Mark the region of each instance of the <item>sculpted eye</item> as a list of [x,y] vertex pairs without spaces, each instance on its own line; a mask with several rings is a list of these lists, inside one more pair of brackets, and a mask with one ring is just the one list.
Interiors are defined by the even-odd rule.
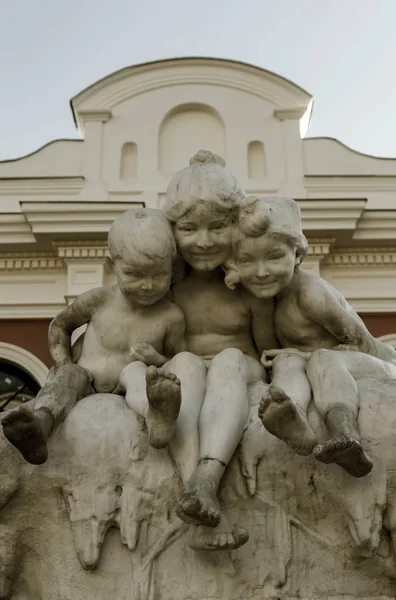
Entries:
[[270,260],[276,260],[284,257],[285,255],[285,253],[277,252],[279,253],[276,253],[272,254],[267,257]]

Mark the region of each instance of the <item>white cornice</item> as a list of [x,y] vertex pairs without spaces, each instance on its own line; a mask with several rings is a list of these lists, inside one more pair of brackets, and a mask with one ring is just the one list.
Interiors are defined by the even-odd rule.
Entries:
[[0,244],[24,244],[26,243],[30,244],[36,241],[29,224],[28,224],[24,215],[20,213],[0,213]]
[[[355,230],[358,221],[362,215],[367,201],[363,199],[350,199],[330,200],[326,199],[320,200],[304,199],[298,201],[301,209],[303,221],[303,227],[305,231],[316,230]],[[393,217],[396,218],[396,211]]]
[[379,299],[365,298],[358,297],[356,298],[352,297],[348,297],[348,301],[355,310],[359,313],[395,313],[396,309],[396,298],[377,298]]
[[146,92],[166,87],[191,85],[225,87],[231,88],[255,95],[268,101],[278,108],[287,107],[300,107],[305,105],[305,112],[312,109],[312,97],[308,93],[291,82],[275,74],[253,66],[232,61],[201,58],[187,58],[180,60],[171,60],[136,66],[127,68],[112,74],[89,87],[73,98],[71,102],[75,117],[80,127],[84,119],[80,118],[81,111],[108,110],[127,99]]
[[80,192],[84,183],[84,177],[52,177],[50,178],[26,178],[0,179],[0,196],[4,195],[8,196],[13,195],[48,195],[55,194],[74,195]]
[[27,303],[9,304],[0,304],[0,320],[23,319],[52,319],[63,310],[67,307],[66,303],[45,303],[33,305],[26,302]]
[[396,265],[396,248],[392,247],[385,247],[381,248],[369,247],[367,248],[357,247],[355,248],[338,248],[328,255],[324,261],[326,265],[351,268],[362,267],[371,267],[375,266],[390,267]]
[[58,233],[66,234],[71,233],[107,233],[114,219],[129,208],[137,206],[144,206],[144,202],[99,202],[22,202],[21,207],[31,228],[33,233],[49,234]]
[[65,242],[53,243],[57,251],[57,255],[64,260],[70,259],[75,260],[83,259],[81,260],[99,260],[107,259],[109,255],[108,247],[103,242],[83,241],[78,241],[74,242]]
[[300,120],[305,114],[307,110],[307,106],[296,106],[298,107],[282,108],[273,110],[274,117],[280,121],[287,120]]
[[79,111],[79,115],[84,122],[102,122],[104,123],[108,121],[112,118],[112,112],[109,110],[102,110],[95,109],[91,110],[83,110]]
[[65,268],[62,260],[52,254],[40,253],[42,254],[22,255],[14,255],[0,254],[0,271],[18,271],[25,270],[29,271],[33,270],[37,271],[50,270],[57,270]]
[[367,210],[363,215],[353,236],[353,239],[358,240],[366,240],[371,239],[376,240],[381,239],[396,240],[396,211],[386,210],[377,211],[375,210]]
[[335,238],[308,238],[308,245],[309,243],[308,249],[307,256],[316,257],[314,258],[322,259],[328,255],[335,240]]
[[328,192],[340,193],[347,192],[355,192],[364,195],[369,192],[382,191],[396,191],[396,176],[369,176],[371,175],[347,176],[337,175],[315,176],[305,175],[304,180],[304,186],[309,194]]

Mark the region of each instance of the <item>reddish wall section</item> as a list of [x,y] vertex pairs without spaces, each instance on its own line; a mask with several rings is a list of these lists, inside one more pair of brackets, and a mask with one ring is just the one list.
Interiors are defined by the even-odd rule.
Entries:
[[382,314],[360,314],[360,316],[373,336],[378,337],[384,335],[396,333],[396,313]]
[[0,341],[16,345],[29,351],[37,357],[49,367],[53,364],[48,349],[47,338],[50,319],[39,319],[35,320],[10,320],[4,321],[0,320]]
[[[19,346],[29,351],[40,359],[49,367],[53,364],[48,351],[47,342],[47,336],[50,319],[14,320],[4,321],[0,320],[0,341],[5,342]],[[372,334],[376,337],[388,334],[396,333],[396,313],[392,314],[359,314]]]

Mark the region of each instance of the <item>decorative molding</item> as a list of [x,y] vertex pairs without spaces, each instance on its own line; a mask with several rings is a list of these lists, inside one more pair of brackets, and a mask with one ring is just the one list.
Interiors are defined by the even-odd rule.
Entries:
[[335,238],[308,238],[308,245],[309,243],[307,255],[309,257],[318,257],[320,260],[327,256],[330,252],[331,247],[335,241]]
[[382,175],[378,176],[364,175],[351,176],[349,175],[327,175],[323,176],[317,175],[304,175],[304,186],[308,193],[321,193],[325,192],[338,193],[353,192],[367,194],[365,193],[378,191],[385,192],[392,192],[396,191],[396,176],[390,176]]
[[104,123],[108,121],[112,118],[112,114],[111,110],[95,109],[90,109],[84,110],[79,111],[79,115],[84,122],[100,122]]
[[396,348],[396,333],[391,333],[393,334],[388,334],[381,336],[377,338],[378,340],[391,346],[394,348]]
[[347,300],[355,310],[356,312],[361,313],[395,313],[396,307],[396,297],[392,298],[380,298],[376,299],[370,298],[364,298],[360,297],[354,298],[347,297]]
[[131,207],[144,206],[144,202],[27,202],[21,202],[22,209],[31,228],[33,233],[48,234],[60,233],[64,234],[77,233],[82,233],[86,234],[95,233],[108,233],[111,225],[115,218]]
[[46,380],[49,369],[44,363],[33,354],[25,349],[15,345],[3,342],[0,342],[0,358],[9,362],[25,370],[29,375],[35,379],[40,386],[43,386]]
[[350,268],[363,267],[363,268],[380,266],[383,267],[389,267],[396,266],[396,249],[393,247],[385,247],[381,248],[375,247],[368,247],[364,248],[360,247],[355,247],[353,248],[337,248],[325,258],[324,264],[331,266],[343,267]]
[[53,244],[59,257],[65,260],[77,260],[81,259],[86,260],[106,260],[109,256],[108,246],[102,242],[104,241],[97,242],[93,241],[71,241],[69,242],[56,242]]
[[52,253],[39,253],[30,255],[20,253],[22,254],[8,254],[0,254],[0,271],[18,271],[27,270],[29,271],[34,270],[38,271],[47,270],[56,270],[63,269],[64,265],[63,261]]
[[0,178],[0,196],[4,195],[8,196],[13,195],[24,195],[28,194],[29,196],[58,194],[65,195],[77,195],[81,190],[84,183],[84,177],[80,176],[74,177],[48,177],[24,178],[18,177],[12,178]]
[[376,239],[389,239],[396,240],[396,227],[395,210],[366,210],[358,224],[356,231],[354,232],[353,239],[359,240]]
[[22,244],[29,243],[27,244],[35,243],[35,238],[25,217],[22,213],[0,213],[0,244]]
[[325,199],[321,200],[307,199],[299,199],[298,203],[301,209],[304,231],[335,230],[333,231],[346,230],[355,231],[357,224],[364,211],[367,201],[364,199],[341,199],[333,200]]
[[46,303],[44,302],[40,304],[23,303],[13,304],[0,304],[0,320],[25,319],[52,319],[63,310],[67,307],[66,302],[62,303]]
[[289,120],[300,120],[305,114],[307,110],[307,106],[298,106],[296,107],[275,109],[273,112],[274,117],[280,121]]
[[151,90],[178,85],[211,85],[229,87],[257,95],[280,106],[306,103],[306,111],[311,101],[312,96],[295,84],[275,74],[253,66],[233,61],[211,59],[195,57],[175,60],[158,61],[125,68],[93,84],[71,99],[73,111],[77,118],[82,110],[108,109],[126,99]]

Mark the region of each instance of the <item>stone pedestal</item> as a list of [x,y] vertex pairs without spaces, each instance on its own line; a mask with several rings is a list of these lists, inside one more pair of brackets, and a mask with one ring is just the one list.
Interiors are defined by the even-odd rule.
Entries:
[[[366,478],[354,479],[337,466],[321,464],[312,457],[299,457],[266,431],[258,420],[256,402],[261,389],[252,390],[251,417],[240,448],[228,470],[221,493],[224,508],[231,521],[249,529],[250,540],[237,551],[199,553],[188,547],[188,527],[175,516],[175,508],[181,492],[180,482],[166,450],[157,451],[148,447],[145,427],[119,396],[100,394],[81,400],[54,434],[50,446],[50,458],[45,465],[34,467],[23,462],[16,450],[0,438],[0,598],[16,600],[299,600],[387,600],[395,597],[396,562],[394,553],[396,466],[396,389],[390,382],[360,381],[361,405],[359,423],[365,446],[374,463],[373,471]],[[309,417],[319,436],[324,437],[314,413]]]

